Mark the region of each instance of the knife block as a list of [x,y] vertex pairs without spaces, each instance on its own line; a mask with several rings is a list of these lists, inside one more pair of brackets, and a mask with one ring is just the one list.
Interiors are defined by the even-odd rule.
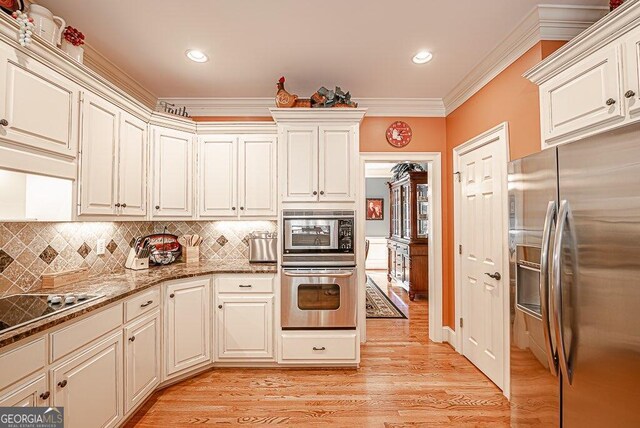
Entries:
[[141,270],[149,268],[149,257],[141,258],[136,257],[136,251],[132,248],[131,248],[125,263],[125,268],[133,270]]
[[200,257],[199,246],[182,246],[182,260],[188,264],[199,263]]

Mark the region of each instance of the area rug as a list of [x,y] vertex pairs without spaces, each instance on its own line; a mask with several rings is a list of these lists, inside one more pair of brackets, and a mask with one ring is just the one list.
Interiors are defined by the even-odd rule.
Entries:
[[378,286],[371,277],[367,276],[366,291],[366,318],[404,319],[407,318]]

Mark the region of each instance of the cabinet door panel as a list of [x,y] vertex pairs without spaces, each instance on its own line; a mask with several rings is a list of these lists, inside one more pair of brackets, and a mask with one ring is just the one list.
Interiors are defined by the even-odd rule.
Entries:
[[237,205],[237,153],[238,139],[234,136],[201,136],[199,143],[199,166],[200,188],[199,208],[201,217],[236,216],[238,212]]
[[65,410],[65,426],[69,428],[76,428],[109,427],[116,426],[122,417],[122,334],[120,331],[99,344],[57,367],[52,369],[53,395],[53,406],[63,406]]
[[541,101],[543,105],[542,129],[543,139],[548,147],[561,137],[575,134],[588,132],[611,122],[623,119],[624,113],[622,108],[620,75],[619,66],[620,62],[618,45],[613,45],[591,55],[579,63],[555,77],[541,86]]
[[116,214],[116,154],[118,147],[118,135],[119,109],[112,104],[90,93],[85,93],[83,99],[83,119],[81,152],[80,215],[111,215]]
[[637,119],[640,108],[640,26],[630,31],[624,39],[625,57],[625,69],[627,78],[625,87],[623,87],[623,91],[630,115],[633,119]]
[[209,279],[170,284],[167,288],[166,311],[165,351],[166,361],[166,374],[169,376],[210,360],[210,290]]
[[354,135],[351,127],[329,126],[320,126],[319,131],[319,199],[322,201],[345,201],[354,199],[355,181],[355,176],[351,166],[353,161],[354,153]]
[[255,359],[273,358],[273,297],[219,296],[217,304],[223,308],[215,308],[218,312],[218,320],[217,351],[219,359]]
[[129,411],[154,390],[160,379],[160,322],[159,311],[156,312],[125,328],[125,412]]
[[50,403],[48,398],[43,399],[40,395],[48,391],[48,387],[46,374],[42,374],[36,378],[9,391],[0,397],[0,407],[27,407],[46,406]]
[[192,183],[193,161],[193,135],[185,132],[178,131],[154,127],[153,152],[154,165],[153,174],[154,199],[152,212],[154,217],[191,217],[193,213],[192,208]]
[[121,116],[120,125],[118,189],[118,203],[122,204],[119,214],[130,216],[145,216],[147,211],[146,203],[147,183],[147,167],[147,125],[141,120],[127,113],[122,112]]
[[276,164],[276,142],[274,136],[250,136],[241,138],[239,148],[239,172],[240,216],[265,216],[272,217],[277,215],[276,198],[277,181]]
[[0,128],[0,136],[19,145],[33,148],[69,158],[76,159],[78,146],[79,100],[79,87],[71,81],[49,68],[2,43],[0,47],[0,87],[5,95],[0,101],[0,118],[8,121],[8,126]]
[[285,174],[282,178],[283,182],[283,201],[316,201],[318,188],[318,131],[316,126],[309,126],[307,127],[284,127],[283,131],[284,147],[283,151],[285,166]]

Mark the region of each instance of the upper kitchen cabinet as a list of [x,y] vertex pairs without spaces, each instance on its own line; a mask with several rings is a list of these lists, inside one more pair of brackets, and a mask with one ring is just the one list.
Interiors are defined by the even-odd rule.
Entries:
[[525,74],[526,78],[539,85],[541,117],[541,144],[543,149],[572,141],[639,120],[640,107],[640,3],[629,2],[603,18]]
[[195,133],[171,129],[155,125],[151,127],[152,133],[152,205],[151,212],[153,218],[191,218],[193,214],[193,178]]
[[146,157],[147,150],[146,123],[132,115],[121,110],[116,106],[100,97],[87,92],[82,94],[82,138],[80,154],[80,208],[79,215],[108,216],[119,215],[144,217],[146,213]]
[[76,159],[78,148],[79,95],[80,87],[64,76],[23,53],[3,43],[0,44],[0,138],[23,149],[70,159]]
[[271,109],[271,113],[278,124],[281,148],[280,169],[280,185],[283,202],[355,202],[355,195],[359,146],[359,125],[366,111],[365,109],[346,109]]
[[277,213],[276,173],[276,135],[229,135],[221,134],[219,135],[199,135],[198,169],[199,183],[199,214],[200,218],[219,217],[276,217]]

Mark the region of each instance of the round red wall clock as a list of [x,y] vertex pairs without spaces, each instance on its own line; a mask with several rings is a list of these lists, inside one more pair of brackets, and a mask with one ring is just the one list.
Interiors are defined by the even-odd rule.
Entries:
[[395,147],[400,148],[407,146],[410,142],[412,137],[412,131],[409,125],[402,121],[394,121],[388,128],[386,132],[386,138],[389,144]]

